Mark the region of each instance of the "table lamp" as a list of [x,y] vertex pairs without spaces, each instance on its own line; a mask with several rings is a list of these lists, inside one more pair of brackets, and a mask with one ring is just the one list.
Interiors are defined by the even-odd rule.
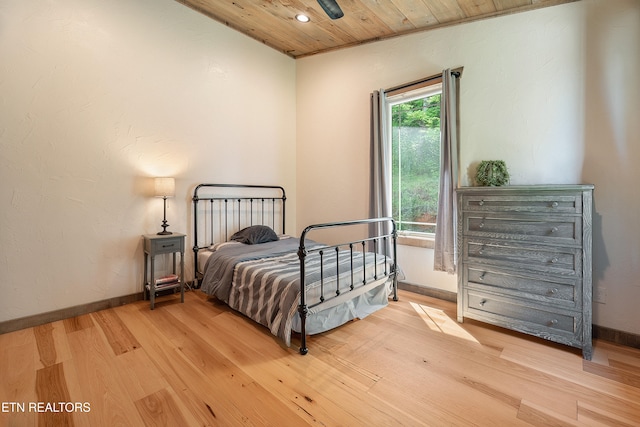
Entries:
[[169,225],[166,219],[166,202],[167,198],[175,196],[175,179],[170,177],[159,177],[154,180],[155,187],[154,188],[154,193],[155,197],[162,197],[164,202],[164,215],[162,225],[163,230],[157,233],[159,235],[169,235],[173,233],[166,230]]

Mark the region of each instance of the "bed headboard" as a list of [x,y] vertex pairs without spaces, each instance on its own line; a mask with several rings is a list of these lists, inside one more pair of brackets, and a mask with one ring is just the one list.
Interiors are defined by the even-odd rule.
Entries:
[[286,196],[284,188],[280,186],[229,184],[212,184],[204,183],[196,186],[193,195],[193,226],[194,256],[197,261],[198,250],[207,248],[213,244],[227,241],[235,232],[252,225],[267,225],[279,234],[285,234],[285,216]]
[[285,207],[286,197],[284,188],[280,186],[224,184],[199,184],[195,189],[193,194],[194,218],[194,245],[201,249],[215,243],[227,241],[232,234],[241,229],[253,225],[267,225],[279,234],[285,234]]

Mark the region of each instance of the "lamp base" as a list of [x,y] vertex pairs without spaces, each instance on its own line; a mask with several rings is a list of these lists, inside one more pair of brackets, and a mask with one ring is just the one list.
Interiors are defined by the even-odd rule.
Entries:
[[169,226],[166,219],[166,201],[167,197],[165,196],[163,197],[164,205],[164,214],[162,223],[161,227],[164,229],[162,231],[157,233],[157,235],[170,235],[173,233],[171,232],[166,230]]

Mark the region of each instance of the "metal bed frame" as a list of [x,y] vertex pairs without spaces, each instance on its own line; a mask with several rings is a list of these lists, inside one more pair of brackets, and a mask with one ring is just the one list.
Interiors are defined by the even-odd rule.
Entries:
[[[194,219],[194,287],[199,287],[200,276],[198,266],[198,250],[206,249],[215,243],[222,241],[226,242],[234,232],[251,225],[268,225],[277,232],[285,233],[286,218],[285,213],[286,196],[284,188],[280,186],[228,184],[205,184],[196,185],[192,198]],[[243,194],[239,196],[230,193],[221,195],[199,195],[207,189],[231,189],[243,193],[243,189],[251,189],[257,193],[265,193],[256,196]],[[276,226],[275,220],[277,211],[281,212],[281,223]],[[276,196],[267,196],[272,191],[279,194]],[[203,215],[204,221],[199,220]]]
[[[397,231],[395,221],[391,218],[375,218],[358,220],[310,225],[303,230],[299,239],[300,279],[301,295],[298,310],[300,318],[300,354],[308,354],[306,335],[306,320],[311,309],[319,307],[341,296],[340,281],[331,289],[325,289],[323,277],[320,284],[321,291],[320,302],[311,305],[307,304],[305,276],[306,260],[307,256],[313,253],[319,253],[320,259],[342,250],[348,250],[351,265],[350,284],[346,292],[354,291],[380,279],[389,278],[392,282],[393,301],[397,301]],[[226,242],[231,234],[245,227],[256,225],[268,225],[277,232],[285,233],[285,212],[286,196],[284,188],[279,186],[228,184],[199,184],[193,192],[194,232],[194,286],[198,288],[202,277],[198,267],[198,252],[218,242]],[[324,245],[308,248],[305,244],[308,234],[316,230],[349,226],[369,225],[369,229],[381,230],[368,238],[331,245]],[[353,269],[354,258],[364,255],[367,246],[374,255],[374,263],[368,267],[374,269],[372,279],[366,280],[366,270],[361,278],[355,279]],[[392,262],[391,268],[387,268],[386,262],[382,271],[378,271],[377,258],[382,256],[391,258]],[[245,193],[256,191],[253,195],[232,195],[229,190]],[[202,194],[207,193],[225,192],[230,194]],[[281,221],[275,222],[277,217],[281,217]]]

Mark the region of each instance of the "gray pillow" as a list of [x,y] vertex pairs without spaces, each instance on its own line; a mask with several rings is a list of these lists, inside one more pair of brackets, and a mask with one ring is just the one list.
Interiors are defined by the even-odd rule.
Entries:
[[255,225],[253,226],[247,227],[237,232],[231,236],[230,240],[248,244],[259,244],[279,240],[277,235],[270,227],[262,225]]

